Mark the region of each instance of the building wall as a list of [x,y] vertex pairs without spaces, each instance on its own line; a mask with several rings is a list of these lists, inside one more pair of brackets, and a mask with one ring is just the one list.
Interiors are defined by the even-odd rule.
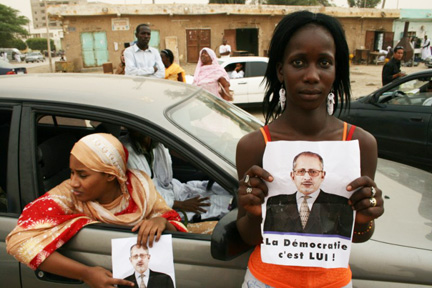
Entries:
[[[275,26],[281,19],[283,15],[176,15],[172,16],[166,15],[123,15],[119,18],[129,18],[129,30],[117,31],[112,30],[112,19],[118,18],[113,15],[98,15],[94,16],[63,16],[64,42],[64,47],[67,59],[74,62],[76,69],[80,71],[83,66],[80,37],[82,32],[96,32],[105,31],[107,36],[109,60],[115,67],[119,62],[120,53],[124,42],[130,42],[134,40],[134,31],[136,26],[141,23],[150,24],[152,30],[158,30],[160,38],[160,49],[165,49],[165,37],[176,37],[178,42],[179,57],[180,63],[185,63],[187,59],[187,52],[186,29],[211,29],[211,48],[216,50],[221,43],[223,35],[225,29],[252,28],[258,28],[258,46],[259,56],[264,56],[269,44]],[[392,31],[393,23],[393,18],[339,18],[345,30],[350,51],[354,53],[355,49],[365,45],[365,33],[369,30]],[[115,50],[115,43],[118,43],[118,50]]]

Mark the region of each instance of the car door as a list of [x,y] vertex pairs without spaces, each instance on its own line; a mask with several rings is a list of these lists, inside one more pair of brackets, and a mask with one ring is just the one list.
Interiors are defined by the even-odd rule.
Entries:
[[355,120],[355,124],[367,130],[374,135],[377,140],[379,151],[381,155],[393,159],[403,160],[408,162],[413,161],[423,163],[432,159],[431,148],[430,149],[432,107],[427,100],[432,97],[432,93],[424,91],[428,83],[427,79],[411,79],[387,90],[378,92],[369,102],[356,109],[351,110],[351,118]]
[[[231,177],[227,172],[211,163],[206,156],[201,154],[182,140],[166,131],[143,120],[110,111],[101,111],[94,107],[67,107],[60,105],[27,103],[23,109],[16,117],[16,123],[10,131],[14,141],[9,140],[8,173],[8,192],[16,185],[14,192],[7,194],[9,206],[5,218],[2,212],[1,244],[4,248],[6,235],[13,229],[24,205],[46,192],[46,184],[55,185],[51,181],[62,181],[66,176],[62,172],[65,168],[63,147],[70,137],[78,138],[86,134],[98,132],[123,133],[123,128],[119,130],[99,130],[100,123],[106,123],[110,126],[132,127],[150,135],[175,150],[185,160],[191,163],[209,177],[216,179],[227,179]],[[227,262],[213,259],[210,252],[210,235],[203,234],[172,232],[176,282],[177,287],[220,287],[221,280],[226,287],[240,287],[243,278],[248,257],[241,257]],[[132,237],[137,235],[131,232],[131,228],[104,224],[96,224],[84,228],[59,250],[63,255],[92,266],[101,266],[111,271],[111,240],[117,238]],[[24,265],[19,263],[2,248],[1,257],[0,282],[11,284],[7,287],[58,287],[62,285],[69,287],[83,287],[82,282],[39,271],[34,271]],[[48,173],[41,167],[41,163],[46,163],[45,159],[53,160],[56,166],[49,169],[52,173]],[[232,179],[220,185],[234,193],[236,180]],[[41,149],[48,141],[50,146]]]
[[[233,103],[248,103],[249,101],[248,94],[248,90],[249,80],[246,76],[245,72],[245,77],[241,78],[230,78],[230,89],[234,94],[234,98]],[[228,61],[223,64],[224,65],[224,69],[227,71],[228,75],[231,75],[231,72],[234,71],[237,62],[232,62],[228,60]],[[243,63],[243,71],[244,71],[246,63],[242,61],[238,63]]]
[[262,103],[264,97],[265,87],[263,81],[266,69],[267,69],[267,62],[263,61],[252,61],[246,63],[245,72],[245,77],[247,80],[248,99],[248,103]]

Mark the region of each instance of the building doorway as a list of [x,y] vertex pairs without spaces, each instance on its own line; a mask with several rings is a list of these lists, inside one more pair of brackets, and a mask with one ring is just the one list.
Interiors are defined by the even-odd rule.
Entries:
[[201,49],[206,47],[211,48],[211,29],[186,29],[187,45],[187,63],[197,63],[198,61],[199,53]]
[[258,29],[256,28],[242,28],[240,29],[236,29],[236,49],[238,52],[237,54],[245,55],[250,56],[259,56],[258,43]]

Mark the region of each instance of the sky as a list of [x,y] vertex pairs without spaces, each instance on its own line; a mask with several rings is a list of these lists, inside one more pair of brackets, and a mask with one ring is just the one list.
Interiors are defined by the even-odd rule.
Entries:
[[[432,0],[386,0],[385,9],[395,9],[399,8],[416,9],[432,9]],[[30,0],[0,0],[0,4],[6,5],[11,7],[22,12],[19,14],[26,16],[31,20],[31,11]],[[104,2],[114,4],[151,4],[153,0],[99,0],[99,2]],[[163,4],[176,2],[177,3],[200,3],[204,4],[208,3],[208,0],[154,0],[156,4]],[[347,7],[347,0],[333,0],[333,3],[341,7]],[[378,4],[378,8],[381,8],[382,4]],[[89,0],[90,3],[95,1]]]

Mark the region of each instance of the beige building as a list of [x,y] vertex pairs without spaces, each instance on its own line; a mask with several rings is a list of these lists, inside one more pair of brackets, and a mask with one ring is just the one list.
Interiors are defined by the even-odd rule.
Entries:
[[[120,51],[128,44],[135,40],[135,27],[141,23],[148,23],[152,30],[152,40],[150,45],[159,49],[172,49],[180,63],[193,63],[197,62],[199,50],[204,47],[210,47],[216,51],[224,36],[227,40],[236,55],[252,55],[265,56],[267,51],[274,27],[284,15],[294,11],[306,9],[313,12],[320,12],[337,17],[341,22],[345,30],[350,50],[358,58],[367,61],[370,44],[366,45],[367,41],[378,42],[373,36],[385,33],[386,37],[393,37],[392,29],[394,20],[399,18],[399,10],[300,6],[252,5],[225,5],[211,4],[207,5],[183,4],[110,5],[101,3],[72,6],[59,5],[48,9],[51,19],[61,21],[64,33],[63,46],[68,60],[73,62],[76,70],[80,70],[84,67],[96,67],[108,62],[113,63],[115,67],[119,61]],[[393,39],[384,39],[384,41],[393,43]]]

